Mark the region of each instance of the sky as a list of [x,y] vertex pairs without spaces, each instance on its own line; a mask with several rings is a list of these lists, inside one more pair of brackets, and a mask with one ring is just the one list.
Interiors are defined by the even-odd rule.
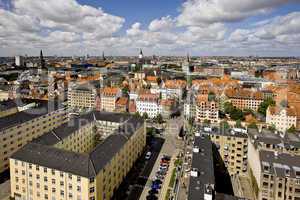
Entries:
[[184,55],[188,53],[193,56],[300,56],[300,0],[241,0],[219,0],[77,0],[0,0],[0,56],[29,55],[38,55],[41,48],[45,55],[72,56],[88,55],[100,56],[104,50],[106,55],[137,55],[141,47],[145,56],[158,55]]

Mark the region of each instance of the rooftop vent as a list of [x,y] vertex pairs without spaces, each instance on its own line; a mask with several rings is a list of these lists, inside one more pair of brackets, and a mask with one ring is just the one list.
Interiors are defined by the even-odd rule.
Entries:
[[194,146],[193,151],[195,153],[199,153],[199,147],[198,146]]
[[194,177],[198,177],[199,176],[198,173],[198,169],[196,168],[192,168],[191,172],[191,176]]

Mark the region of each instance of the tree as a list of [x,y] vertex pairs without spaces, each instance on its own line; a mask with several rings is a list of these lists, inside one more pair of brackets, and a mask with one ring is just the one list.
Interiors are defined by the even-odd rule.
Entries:
[[234,108],[234,107],[231,102],[225,102],[224,105],[224,110],[226,114],[228,114],[232,112]]
[[128,97],[129,95],[129,89],[127,87],[123,87],[122,90],[122,92],[123,96]]
[[220,123],[220,128],[224,130],[226,130],[230,128],[230,127],[227,121],[225,120]]
[[258,112],[263,115],[266,116],[266,111],[269,106],[273,106],[275,105],[275,101],[271,98],[268,98],[264,100],[260,105],[258,109]]
[[157,84],[160,85],[162,81],[160,77],[158,77],[157,80]]
[[249,124],[248,127],[249,128],[254,129],[258,129],[257,124],[254,122],[253,122]]
[[140,113],[138,112],[136,112],[135,111],[134,116],[139,117],[141,117]]
[[203,123],[205,125],[210,125],[210,121],[211,120],[205,119]]
[[294,125],[292,125],[288,130],[287,128],[287,132],[290,133],[295,133],[296,131],[296,129]]
[[271,126],[268,126],[268,131],[269,129],[272,133],[273,132],[277,129],[276,128],[274,124],[271,124]]
[[240,128],[242,127],[241,122],[241,120],[236,120],[236,122],[235,127]]
[[242,110],[238,109],[234,107],[234,108],[230,114],[230,118],[234,120],[244,120],[244,112],[243,114]]
[[214,101],[216,97],[215,93],[211,91],[208,93],[208,100],[210,101]]
[[144,112],[142,117],[145,119],[148,119],[148,114],[145,112]]
[[158,114],[156,118],[157,123],[161,124],[162,122],[163,124],[163,118],[161,114]]
[[288,107],[288,103],[287,100],[282,100],[280,103],[281,106],[285,108]]

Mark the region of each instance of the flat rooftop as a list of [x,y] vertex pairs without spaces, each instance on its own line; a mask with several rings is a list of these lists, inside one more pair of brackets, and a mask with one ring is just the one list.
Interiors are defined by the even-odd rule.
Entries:
[[277,176],[282,178],[286,177],[295,178],[299,178],[300,174],[300,156],[292,155],[285,153],[276,153],[271,151],[267,151],[261,150],[259,153],[260,158],[260,162],[262,171],[264,171],[265,166],[267,166],[269,170],[265,171],[265,173],[269,174],[273,174]]
[[212,185],[210,184],[215,185],[214,167],[213,160],[212,143],[208,135],[203,135],[199,136],[195,136],[194,147],[196,146],[200,148],[198,153],[193,152],[192,157],[192,164],[191,169],[196,168],[198,172],[198,177],[196,177],[190,176],[190,180],[188,194],[188,199],[191,200],[204,200],[204,196],[205,190],[207,184]]
[[300,148],[300,138],[298,134],[292,133],[285,133],[285,134],[264,129],[260,132],[259,132],[255,129],[248,129],[248,134],[250,138],[254,143],[255,146],[257,147],[260,143],[274,145],[278,145],[276,146],[287,148],[287,149]]

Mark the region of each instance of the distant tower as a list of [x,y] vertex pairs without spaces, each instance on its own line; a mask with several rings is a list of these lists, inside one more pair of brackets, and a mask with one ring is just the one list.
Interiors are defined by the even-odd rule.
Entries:
[[182,71],[186,73],[187,74],[191,73],[190,72],[190,68],[191,66],[190,61],[190,57],[188,52],[186,58],[186,59],[182,64]]
[[105,55],[103,50],[102,55],[102,60],[105,61],[106,60]]
[[45,61],[43,57],[43,53],[41,49],[40,54],[40,68],[45,68]]
[[143,59],[144,56],[143,55],[142,49],[140,49],[139,58],[139,59]]
[[21,56],[17,55],[19,56],[15,56],[15,65],[18,66],[24,66],[24,58],[25,57]]

